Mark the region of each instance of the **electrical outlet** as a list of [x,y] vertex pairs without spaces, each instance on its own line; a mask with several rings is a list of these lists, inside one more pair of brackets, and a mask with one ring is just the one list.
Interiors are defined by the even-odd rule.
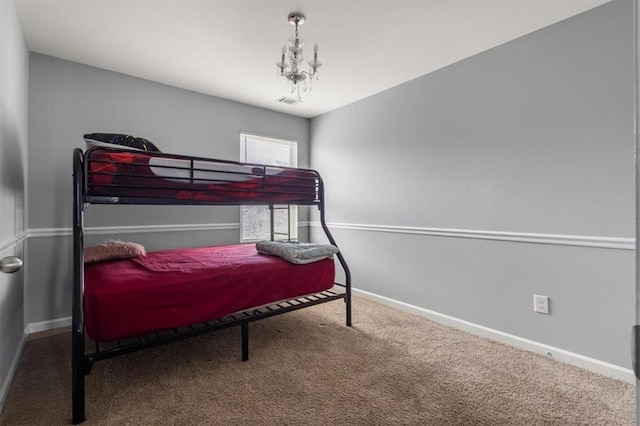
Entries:
[[549,314],[549,300],[548,296],[534,295],[534,312],[545,314]]

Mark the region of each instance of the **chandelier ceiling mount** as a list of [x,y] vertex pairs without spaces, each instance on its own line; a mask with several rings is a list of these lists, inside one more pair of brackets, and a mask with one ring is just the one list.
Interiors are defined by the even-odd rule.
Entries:
[[288,20],[290,24],[296,26],[300,26],[304,24],[306,20],[306,18],[304,14],[297,12],[293,12],[288,15]]

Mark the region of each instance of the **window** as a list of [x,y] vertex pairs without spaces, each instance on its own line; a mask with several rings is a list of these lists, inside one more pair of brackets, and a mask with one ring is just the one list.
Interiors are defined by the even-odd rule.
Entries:
[[[240,161],[253,163],[257,163],[276,166],[297,167],[297,142],[264,137],[240,133]],[[269,206],[242,206],[241,213],[241,242],[249,242],[270,239],[270,211]],[[297,206],[275,205],[274,210],[274,238],[278,240],[297,239]]]

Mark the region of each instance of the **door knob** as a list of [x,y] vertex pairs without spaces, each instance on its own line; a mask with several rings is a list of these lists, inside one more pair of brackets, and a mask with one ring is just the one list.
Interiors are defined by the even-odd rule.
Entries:
[[20,258],[13,256],[9,256],[0,260],[0,272],[7,273],[12,273],[16,272],[22,268],[23,262]]

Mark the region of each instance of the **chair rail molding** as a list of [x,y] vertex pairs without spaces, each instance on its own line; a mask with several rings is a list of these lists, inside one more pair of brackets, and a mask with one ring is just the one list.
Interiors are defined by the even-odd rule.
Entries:
[[[437,228],[402,226],[342,223],[334,223],[330,222],[326,224],[331,228],[359,231],[419,235],[441,237],[479,239],[525,243],[560,245],[625,250],[635,250],[635,238],[630,238],[574,235],[493,231],[461,229]],[[319,222],[309,222],[310,227],[320,227]]]
[[1,254],[14,247],[18,245],[26,240],[28,236],[28,232],[23,231],[1,242],[0,243],[0,254]]
[[[138,233],[169,232],[192,231],[204,231],[229,230],[240,229],[240,223],[211,223],[209,224],[178,224],[156,225],[120,226],[96,227],[86,227],[84,231],[85,235],[104,235],[115,234]],[[36,228],[28,230],[28,237],[33,238],[64,236],[72,236],[72,227],[64,228]]]
[[[436,228],[405,226],[329,222],[328,227],[335,229],[417,235],[439,237],[476,239],[526,243],[587,247],[604,249],[635,250],[635,239],[618,237],[536,233],[509,232],[446,228]],[[207,223],[205,224],[174,224],[152,225],[122,226],[90,227],[85,228],[85,235],[100,235],[138,233],[202,231],[234,230],[240,228],[240,223]],[[4,251],[29,238],[34,238],[64,236],[72,236],[72,230],[69,226],[62,228],[36,228],[27,230],[6,241],[0,243],[0,251]],[[313,221],[299,221],[298,227],[320,227],[320,223]]]

